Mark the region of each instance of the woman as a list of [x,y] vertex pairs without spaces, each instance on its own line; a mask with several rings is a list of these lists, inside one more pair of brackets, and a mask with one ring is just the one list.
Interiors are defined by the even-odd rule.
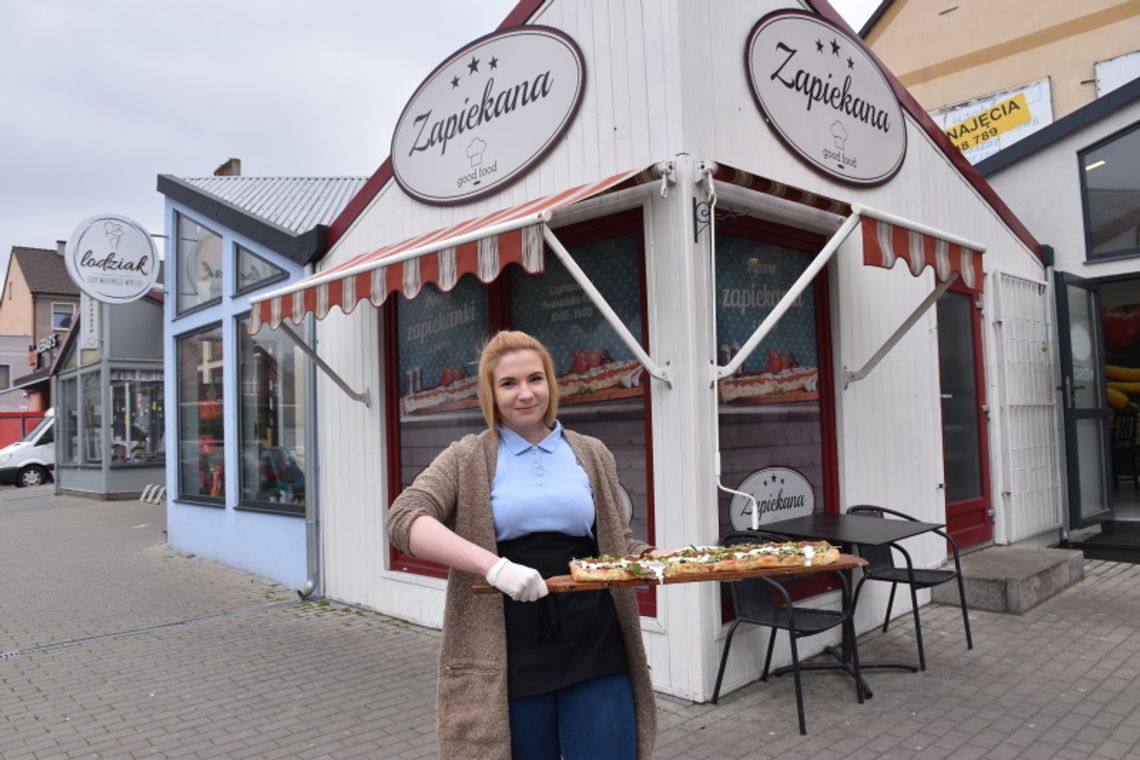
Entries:
[[[543,345],[526,333],[503,331],[485,345],[479,364],[479,402],[489,429],[451,444],[393,503],[388,518],[389,536],[399,550],[450,566],[441,646],[437,714],[440,758],[540,760],[650,759],[655,738],[656,710],[642,641],[636,600],[631,588],[549,595],[543,578],[567,573],[570,558],[599,554],[645,554],[653,548],[633,537],[621,508],[614,456],[599,440],[564,430],[556,419],[558,400],[552,361]],[[471,584],[482,577],[504,594],[472,594]]]

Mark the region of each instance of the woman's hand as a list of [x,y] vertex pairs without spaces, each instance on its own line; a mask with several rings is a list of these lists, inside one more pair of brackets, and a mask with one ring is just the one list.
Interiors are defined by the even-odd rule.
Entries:
[[485,577],[488,583],[506,594],[514,601],[532,602],[546,596],[549,592],[545,582],[537,570],[526,566],[514,563],[504,557],[498,560],[487,573]]
[[647,556],[655,558],[665,557],[669,556],[673,554],[673,552],[668,550],[656,549],[656,548],[647,552],[642,556]]

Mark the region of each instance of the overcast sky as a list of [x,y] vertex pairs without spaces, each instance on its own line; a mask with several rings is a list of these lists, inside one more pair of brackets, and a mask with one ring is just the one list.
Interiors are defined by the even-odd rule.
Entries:
[[[207,176],[230,156],[240,158],[246,176],[369,176],[387,156],[392,127],[411,92],[436,65],[463,44],[495,29],[517,0],[227,0],[0,0],[0,257],[0,272],[5,272],[11,246],[52,247],[89,216],[109,212],[130,216],[154,233],[162,233],[162,196],[155,191],[156,175]],[[857,31],[878,0],[831,0]]]

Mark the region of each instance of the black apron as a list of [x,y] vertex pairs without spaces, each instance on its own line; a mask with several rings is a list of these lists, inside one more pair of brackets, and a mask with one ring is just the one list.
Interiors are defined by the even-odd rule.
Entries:
[[[512,699],[547,693],[595,678],[626,673],[628,668],[624,642],[610,592],[602,591],[552,593],[537,602],[516,602],[504,596],[508,659],[508,695]],[[519,564],[534,568],[545,578],[569,573],[568,563],[571,559],[597,555],[597,545],[593,538],[572,536],[554,532],[539,532],[498,543],[499,555]]]

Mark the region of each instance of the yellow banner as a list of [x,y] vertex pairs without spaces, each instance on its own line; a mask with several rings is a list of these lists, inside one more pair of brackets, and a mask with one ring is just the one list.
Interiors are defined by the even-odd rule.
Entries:
[[1032,118],[1024,92],[1013,97],[997,103],[967,119],[944,130],[948,137],[964,152],[977,147],[1013,129],[1029,123]]

